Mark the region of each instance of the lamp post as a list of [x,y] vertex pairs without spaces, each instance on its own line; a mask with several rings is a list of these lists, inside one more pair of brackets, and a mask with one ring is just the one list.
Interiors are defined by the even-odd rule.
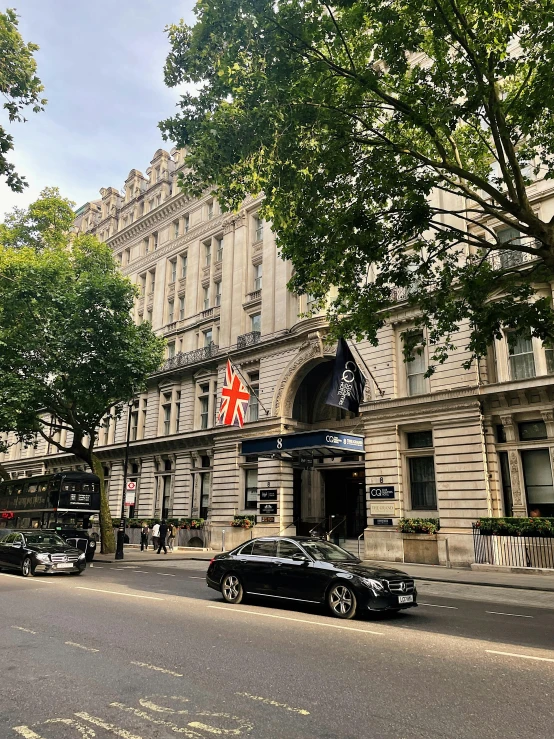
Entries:
[[134,401],[134,396],[128,401],[128,408],[127,431],[124,464],[123,491],[122,500],[121,516],[119,528],[117,534],[117,540],[115,556],[116,561],[124,559],[124,544],[126,521],[126,493],[129,455],[131,420],[131,414]]

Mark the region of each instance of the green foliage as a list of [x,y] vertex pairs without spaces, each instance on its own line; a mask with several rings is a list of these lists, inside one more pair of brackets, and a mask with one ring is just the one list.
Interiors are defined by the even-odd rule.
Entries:
[[[549,295],[533,301],[534,285],[554,277],[554,224],[535,212],[524,189],[531,177],[554,178],[554,87],[551,82],[554,59],[554,0],[441,0],[338,0],[331,4],[316,0],[197,0],[197,23],[191,28],[182,23],[167,28],[171,47],[164,71],[167,85],[192,84],[197,91],[181,95],[178,114],[160,124],[162,133],[186,149],[188,167],[180,183],[193,196],[211,188],[226,209],[238,209],[246,195],[264,193],[263,215],[272,221],[282,256],[293,261],[294,273],[289,287],[321,300],[336,287],[329,313],[333,333],[376,341],[377,332],[398,298],[397,288],[406,288],[408,303],[422,308],[419,323],[427,326],[434,362],[443,362],[454,346],[452,336],[464,321],[471,325],[467,347],[473,356],[482,356],[504,327],[522,333],[529,328],[541,339],[554,337],[554,316]],[[522,238],[504,244],[486,221],[520,230]],[[512,254],[534,262],[507,268],[499,260]]]
[[247,529],[252,528],[256,523],[256,515],[235,515],[231,523],[231,526],[236,527],[241,527]]
[[[40,47],[31,43],[25,44],[18,30],[18,17],[13,9],[7,9],[4,13],[0,13],[0,92],[4,98],[3,107],[10,122],[25,122],[24,110],[29,107],[36,113],[42,110],[47,101],[39,96],[44,89],[36,73],[36,63],[33,55]],[[21,192],[27,184],[24,178],[18,175],[13,164],[9,163],[7,159],[8,152],[13,149],[13,137],[0,125],[0,177],[5,178],[7,184],[13,191]]]
[[433,534],[440,530],[440,523],[439,519],[429,518],[408,518],[410,519],[400,518],[398,526],[398,530],[403,533],[416,533]]
[[[19,211],[0,231],[0,433],[14,432],[19,439],[29,441],[41,436],[60,450],[74,454],[86,462],[101,479],[103,491],[103,468],[94,452],[98,429],[106,419],[120,416],[125,402],[144,389],[147,377],[159,368],[162,360],[164,341],[154,335],[148,322],[136,327],[131,316],[137,288],[120,273],[109,247],[90,235],[79,235],[72,239],[67,231],[69,204],[49,189],[24,213]],[[109,506],[103,492],[101,519],[103,544],[108,545],[113,532],[107,533]],[[60,444],[60,431],[68,431],[67,445]]]
[[529,518],[523,517],[505,517],[501,518],[481,518],[476,522],[475,526],[483,535],[520,536],[539,536],[554,537],[554,518],[540,517]]

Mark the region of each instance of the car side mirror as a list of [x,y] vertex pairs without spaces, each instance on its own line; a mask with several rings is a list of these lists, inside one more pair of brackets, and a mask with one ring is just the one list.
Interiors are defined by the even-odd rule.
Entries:
[[292,556],[292,560],[295,561],[308,562],[309,560],[305,555],[301,553],[297,553]]
[[22,546],[23,545],[19,542],[14,542],[13,544],[12,542],[12,547],[15,548],[21,548]]

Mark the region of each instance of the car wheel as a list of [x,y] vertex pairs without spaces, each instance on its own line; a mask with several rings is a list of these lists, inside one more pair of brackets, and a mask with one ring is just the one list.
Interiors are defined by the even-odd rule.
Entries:
[[355,593],[350,587],[342,583],[337,583],[331,587],[328,593],[327,602],[332,614],[337,617],[343,619],[350,619],[354,617],[356,612],[357,604]]
[[229,573],[223,578],[221,586],[221,591],[223,598],[227,603],[234,604],[240,604],[243,598],[244,592],[242,584],[238,576],[233,573]]
[[32,561],[28,556],[23,561],[21,567],[21,573],[23,577],[27,577],[30,575],[34,575],[34,569]]
[[82,570],[78,570],[78,571],[71,572],[70,575],[74,576],[78,576],[82,574]]

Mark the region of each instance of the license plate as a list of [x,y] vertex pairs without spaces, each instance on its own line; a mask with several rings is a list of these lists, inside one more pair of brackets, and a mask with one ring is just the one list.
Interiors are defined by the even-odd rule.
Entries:
[[71,569],[73,568],[73,564],[69,562],[67,563],[58,563],[56,566],[57,569]]
[[398,597],[399,604],[412,603],[413,601],[413,595],[404,595]]

